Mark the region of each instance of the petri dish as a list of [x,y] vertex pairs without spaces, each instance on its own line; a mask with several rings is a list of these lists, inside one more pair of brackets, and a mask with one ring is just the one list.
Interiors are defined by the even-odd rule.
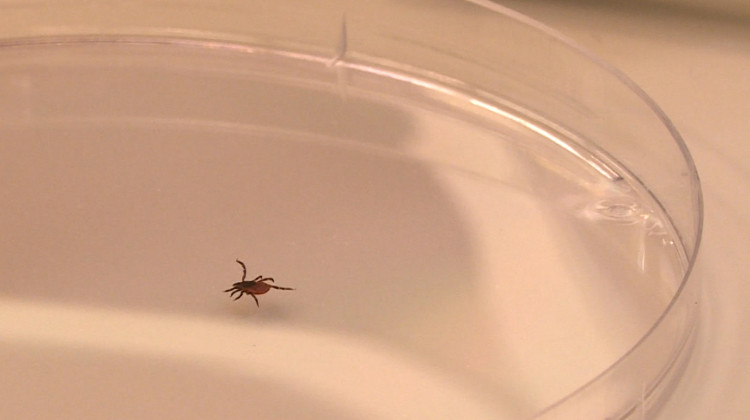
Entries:
[[[656,412],[672,389],[688,356],[700,306],[696,281],[689,276],[700,240],[702,213],[699,179],[688,151],[668,118],[635,83],[558,33],[509,9],[479,1],[327,1],[316,5],[290,1],[136,1],[124,3],[98,1],[20,2],[5,6],[0,21],[0,306],[2,418],[35,418],[224,418],[367,419],[420,418],[526,419],[638,419]],[[234,300],[222,292],[243,278],[237,259],[247,266],[247,279],[272,275],[277,286],[295,288]]]

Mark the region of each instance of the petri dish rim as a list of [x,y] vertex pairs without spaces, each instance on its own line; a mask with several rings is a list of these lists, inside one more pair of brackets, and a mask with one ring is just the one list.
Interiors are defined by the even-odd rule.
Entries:
[[[634,345],[608,368],[574,391],[541,411],[536,417],[543,417],[548,413],[554,412],[556,408],[575,398],[589,388],[594,387],[616,369],[645,342],[653,335],[686,293],[686,289],[696,287],[692,274],[699,253],[703,230],[704,212],[703,194],[698,170],[687,145],[677,128],[665,112],[651,96],[624,72],[563,33],[530,17],[498,4],[482,0],[467,0],[495,12],[509,16],[557,39],[567,48],[587,58],[594,65],[615,77],[641,100],[658,118],[669,132],[680,151],[689,171],[695,194],[696,230],[692,252],[687,256],[687,266],[678,288],[672,299],[652,326]],[[682,351],[688,352],[695,326],[694,324],[686,334]],[[658,197],[651,193],[652,198],[662,209],[665,216],[672,222],[670,213],[665,209]],[[680,231],[675,231],[676,235],[684,242]]]

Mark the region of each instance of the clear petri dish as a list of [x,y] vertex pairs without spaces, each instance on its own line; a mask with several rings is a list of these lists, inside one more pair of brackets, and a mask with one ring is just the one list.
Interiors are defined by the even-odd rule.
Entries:
[[[559,34],[515,12],[482,1],[328,2],[316,5],[291,1],[137,1],[122,3],[95,1],[15,2],[0,13],[0,317],[2,418],[229,418],[360,419],[427,418],[520,419],[641,418],[656,411],[671,390],[689,353],[698,313],[699,289],[689,275],[700,241],[702,213],[699,179],[686,147],[665,115],[633,82]],[[295,288],[234,300],[222,292],[243,278],[239,259],[247,266],[247,281],[261,275],[275,278],[273,285]]]

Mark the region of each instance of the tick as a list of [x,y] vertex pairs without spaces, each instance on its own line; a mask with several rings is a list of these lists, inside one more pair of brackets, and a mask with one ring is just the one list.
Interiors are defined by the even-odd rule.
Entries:
[[235,261],[242,266],[243,272],[242,281],[234,283],[232,287],[223,292],[231,292],[230,297],[238,294],[234,300],[237,300],[245,294],[252,296],[255,301],[257,306],[259,307],[259,302],[256,295],[265,294],[271,289],[286,290],[294,290],[296,289],[268,284],[267,282],[275,282],[273,278],[260,275],[250,281],[245,281],[247,271],[244,263],[238,259]]

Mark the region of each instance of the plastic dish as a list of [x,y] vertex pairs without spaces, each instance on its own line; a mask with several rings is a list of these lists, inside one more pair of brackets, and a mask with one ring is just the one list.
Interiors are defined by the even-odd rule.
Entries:
[[[502,7],[470,1],[268,2],[242,0],[212,2],[174,1],[15,3],[0,13],[0,336],[1,418],[244,418],[345,419],[441,418],[628,419],[652,414],[669,393],[689,352],[698,312],[698,290],[689,276],[700,238],[702,213],[699,183],[691,158],[674,128],[655,104],[631,81],[549,29]],[[246,262],[249,277],[268,276],[294,291],[277,291],[233,301],[223,291],[242,278],[236,257]]]

